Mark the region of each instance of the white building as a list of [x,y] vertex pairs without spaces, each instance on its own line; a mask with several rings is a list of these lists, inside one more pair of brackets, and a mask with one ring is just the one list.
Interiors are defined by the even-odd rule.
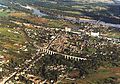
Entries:
[[67,32],[71,32],[71,28],[65,27],[65,31]]
[[99,37],[100,35],[100,33],[99,32],[95,33],[97,32],[91,32],[91,36],[95,37]]

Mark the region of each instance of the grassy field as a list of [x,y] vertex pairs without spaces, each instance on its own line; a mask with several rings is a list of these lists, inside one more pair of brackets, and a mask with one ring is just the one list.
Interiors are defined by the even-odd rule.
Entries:
[[6,39],[4,40],[8,39],[15,42],[20,43],[24,42],[25,40],[22,33],[18,30],[17,29],[7,28],[0,28],[0,39],[4,39],[2,40]]
[[120,67],[115,67],[117,68],[110,68],[106,69],[108,68],[103,68],[98,70],[94,73],[93,74],[89,74],[86,78],[82,79],[78,79],[73,81],[72,80],[68,80],[64,79],[62,82],[62,84],[70,84],[74,82],[76,84],[112,84],[112,83],[104,83],[103,80],[107,79],[108,80],[111,78],[117,78],[116,82],[115,80],[116,83],[113,83],[113,84],[119,84],[120,82]]
[[23,33],[15,29],[9,28],[0,28],[0,47],[1,45],[0,50],[0,54],[5,54],[6,52],[4,52],[4,48],[5,49],[9,52],[7,52],[8,54],[10,52],[11,54],[11,51],[15,51],[19,50],[21,44],[22,46],[25,42],[25,39]]
[[10,11],[11,10],[6,10],[0,9],[0,17],[3,17],[8,16],[8,15]]
[[120,38],[120,33],[118,32],[111,32],[106,34],[108,35],[106,36],[113,38]]
[[7,15],[7,13],[5,12],[0,12],[0,17],[8,16]]
[[67,13],[80,15],[82,13],[75,11],[63,11]]

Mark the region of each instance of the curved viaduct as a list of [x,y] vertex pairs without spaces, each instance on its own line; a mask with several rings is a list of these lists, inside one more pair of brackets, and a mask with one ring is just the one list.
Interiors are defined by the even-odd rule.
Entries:
[[69,59],[77,61],[83,60],[87,60],[87,58],[76,57],[74,56],[64,54],[53,51],[50,50],[45,48],[39,47],[36,45],[35,46],[40,50],[38,51],[42,52],[52,55],[56,54],[61,55],[65,57],[65,59]]

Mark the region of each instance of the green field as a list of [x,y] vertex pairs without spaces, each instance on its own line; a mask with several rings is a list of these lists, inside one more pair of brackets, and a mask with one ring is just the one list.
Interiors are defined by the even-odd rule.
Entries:
[[8,10],[0,9],[0,17],[3,17],[8,16],[8,15],[10,11],[11,10]]
[[2,39],[5,40],[9,39],[7,40],[12,41],[19,43],[23,43],[25,40],[22,33],[19,31],[15,29],[9,28],[0,28],[0,38],[2,42]]

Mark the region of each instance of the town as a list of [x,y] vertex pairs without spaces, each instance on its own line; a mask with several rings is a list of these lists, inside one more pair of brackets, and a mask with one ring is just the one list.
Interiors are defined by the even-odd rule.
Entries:
[[[38,10],[34,8],[34,4],[30,4],[26,6],[21,5],[20,2],[12,2],[4,2],[5,6],[0,7],[0,84],[93,84],[91,83],[98,84],[119,84],[120,82],[120,28],[120,24],[105,23],[101,21],[97,20],[90,19],[90,17],[86,16],[80,16],[78,19],[78,15],[74,14],[68,14],[68,11],[62,15],[61,14],[54,14],[55,10],[53,11],[40,7],[39,9],[43,11],[38,13]],[[46,3],[50,3],[49,2],[41,2],[37,4]],[[58,0],[58,4],[65,3],[64,1],[60,3]],[[57,3],[50,2],[52,5]],[[73,4],[77,4],[72,2],[71,2]],[[35,13],[32,13],[32,9],[33,11]],[[119,16],[115,16],[119,18],[120,20]],[[103,0],[102,4],[105,1]],[[95,3],[96,5],[96,0]],[[120,22],[115,22],[118,23]]]

